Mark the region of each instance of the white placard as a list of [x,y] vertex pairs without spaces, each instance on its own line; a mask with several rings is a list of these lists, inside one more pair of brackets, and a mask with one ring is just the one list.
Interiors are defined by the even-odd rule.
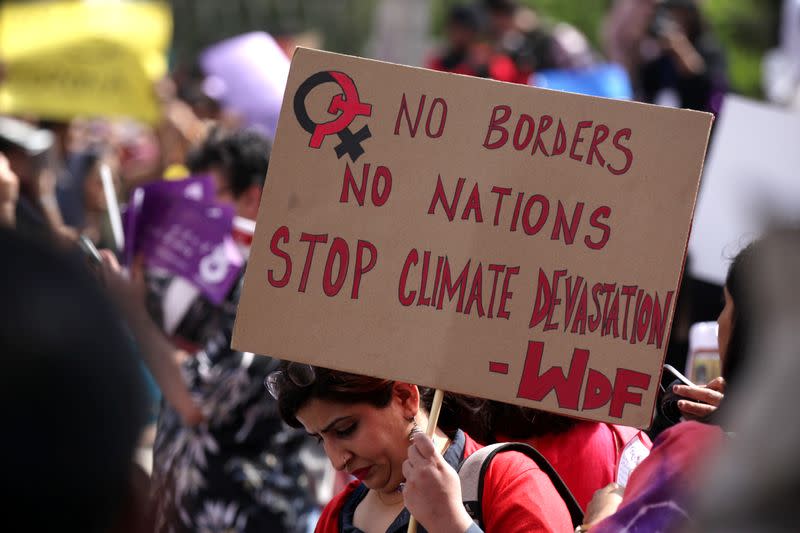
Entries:
[[760,103],[730,94],[726,99],[712,137],[712,141],[705,167],[689,245],[691,273],[699,279],[722,285],[731,259],[760,233],[768,216],[782,220],[800,220],[800,113]]

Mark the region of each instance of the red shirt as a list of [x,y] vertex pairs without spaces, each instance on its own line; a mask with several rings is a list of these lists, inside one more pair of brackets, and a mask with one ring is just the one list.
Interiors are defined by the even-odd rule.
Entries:
[[519,71],[513,61],[507,56],[500,54],[492,54],[489,59],[487,64],[483,66],[487,72],[479,73],[474,66],[467,61],[463,61],[451,67],[446,67],[443,62],[441,57],[435,57],[430,59],[426,64],[426,68],[439,71],[472,76],[481,76],[485,75],[491,79],[521,84],[526,85],[528,80],[527,75]]
[[639,437],[648,449],[653,446],[646,434],[637,429],[624,426],[585,421],[581,421],[564,433],[530,438],[525,441],[539,451],[553,466],[575,497],[581,508],[585,510],[595,491],[615,481],[620,458],[625,445],[633,439]]
[[[546,474],[542,472],[530,458],[518,452],[506,452],[495,455],[486,473],[482,498],[483,528],[486,533],[572,532],[573,528],[567,508]],[[339,517],[345,502],[361,482],[356,480],[352,482],[324,508],[315,530],[318,533],[339,533]],[[466,435],[464,458],[482,447]]]

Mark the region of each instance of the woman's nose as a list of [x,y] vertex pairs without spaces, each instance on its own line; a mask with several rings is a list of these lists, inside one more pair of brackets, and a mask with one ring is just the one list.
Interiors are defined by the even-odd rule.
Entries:
[[335,470],[340,471],[346,471],[349,466],[353,456],[350,452],[343,448],[332,443],[325,442],[324,447],[326,454]]

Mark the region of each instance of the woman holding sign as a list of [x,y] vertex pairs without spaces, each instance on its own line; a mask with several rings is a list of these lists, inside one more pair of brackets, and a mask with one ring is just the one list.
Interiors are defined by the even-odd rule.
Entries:
[[316,528],[316,532],[405,532],[411,515],[419,521],[419,532],[550,532],[573,531],[566,506],[546,474],[528,457],[518,452],[505,452],[496,455],[486,471],[482,493],[479,497],[482,529],[475,524],[462,503],[461,486],[456,469],[465,458],[481,447],[461,430],[449,434],[437,429],[431,439],[418,429],[427,425],[428,414],[420,388],[412,384],[357,375],[296,363],[285,362],[267,380],[268,390],[277,399],[281,416],[290,426],[303,428],[318,439],[335,468],[357,478],[326,506]]

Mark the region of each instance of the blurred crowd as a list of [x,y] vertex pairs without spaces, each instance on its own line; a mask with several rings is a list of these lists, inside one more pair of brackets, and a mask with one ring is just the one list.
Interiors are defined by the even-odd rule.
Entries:
[[638,101],[718,113],[722,96],[728,89],[725,57],[696,0],[620,0],[614,3],[603,24],[603,51],[594,50],[586,36],[567,22],[553,21],[513,0],[486,0],[475,4],[456,4],[448,13],[445,30],[447,43],[442,52],[431,59],[427,65],[436,70],[487,77],[503,81],[537,85],[539,76],[550,71],[585,71],[602,64],[612,63],[623,68],[630,86],[630,94]]
[[[116,117],[0,116],[0,242],[4,308],[0,341],[9,366],[1,373],[0,402],[8,416],[0,453],[15,492],[14,511],[4,518],[9,531],[303,532],[312,530],[323,507],[352,478],[332,470],[323,450],[307,432],[284,424],[276,399],[266,394],[265,379],[281,367],[277,360],[232,349],[230,345],[243,274],[266,175],[277,116],[231,106],[228,98],[237,80],[199,66],[177,70],[151,87],[161,114],[156,124]],[[631,428],[579,420],[472,399],[452,399],[441,427],[446,431],[462,429],[478,442],[525,441],[535,446],[554,466],[597,531],[622,531],[647,505],[671,501],[677,514],[656,516],[657,524],[682,524],[694,493],[706,495],[693,527],[698,531],[746,531],[766,505],[726,487],[726,475],[709,474],[708,493],[690,473],[717,453],[733,430],[744,433],[740,443],[788,424],[766,428],[730,413],[747,411],[745,395],[770,382],[766,375],[741,376],[753,339],[782,338],[774,353],[792,352],[797,333],[783,321],[767,322],[759,314],[797,318],[797,304],[780,291],[797,295],[796,271],[800,236],[784,230],[741,255],[724,288],[685,275],[666,360],[677,368],[685,368],[691,323],[720,320],[720,354],[729,361],[707,386],[675,388],[667,375],[662,387],[673,411],[660,413],[650,434]],[[599,72],[598,77],[622,76],[623,88],[598,82],[591,94],[718,113],[729,86],[725,54],[704,17],[699,0],[615,0],[602,24],[602,51],[569,22],[553,20],[513,0],[484,0],[454,5],[447,13],[442,46],[430,52],[426,68],[514,83],[552,87],[553,73]],[[191,196],[192,185],[207,189],[196,209],[219,208],[230,214],[222,231],[232,237],[240,264],[219,299],[154,260],[132,243],[138,195],[169,200],[150,208],[150,220]],[[766,93],[775,101],[788,107],[800,105],[799,6],[787,1],[782,43],[765,66]],[[614,483],[626,449],[634,442],[653,454],[624,495]],[[771,483],[784,477],[748,481],[740,471],[733,484],[781,494]],[[722,463],[752,460],[752,449],[738,445],[720,454]],[[792,357],[776,355],[774,364],[797,376]],[[181,189],[177,196],[158,196],[164,183]],[[275,59],[285,79],[290,53]],[[784,485],[783,497],[796,494],[796,477]],[[756,295],[753,285],[770,285],[757,293],[776,295],[777,303]],[[722,512],[740,519],[718,522]],[[751,506],[731,507],[731,501],[747,501]],[[778,519],[774,531],[790,531]],[[0,87],[9,73],[0,67]],[[775,278],[759,274],[771,268]],[[728,489],[730,500],[717,496]]]

